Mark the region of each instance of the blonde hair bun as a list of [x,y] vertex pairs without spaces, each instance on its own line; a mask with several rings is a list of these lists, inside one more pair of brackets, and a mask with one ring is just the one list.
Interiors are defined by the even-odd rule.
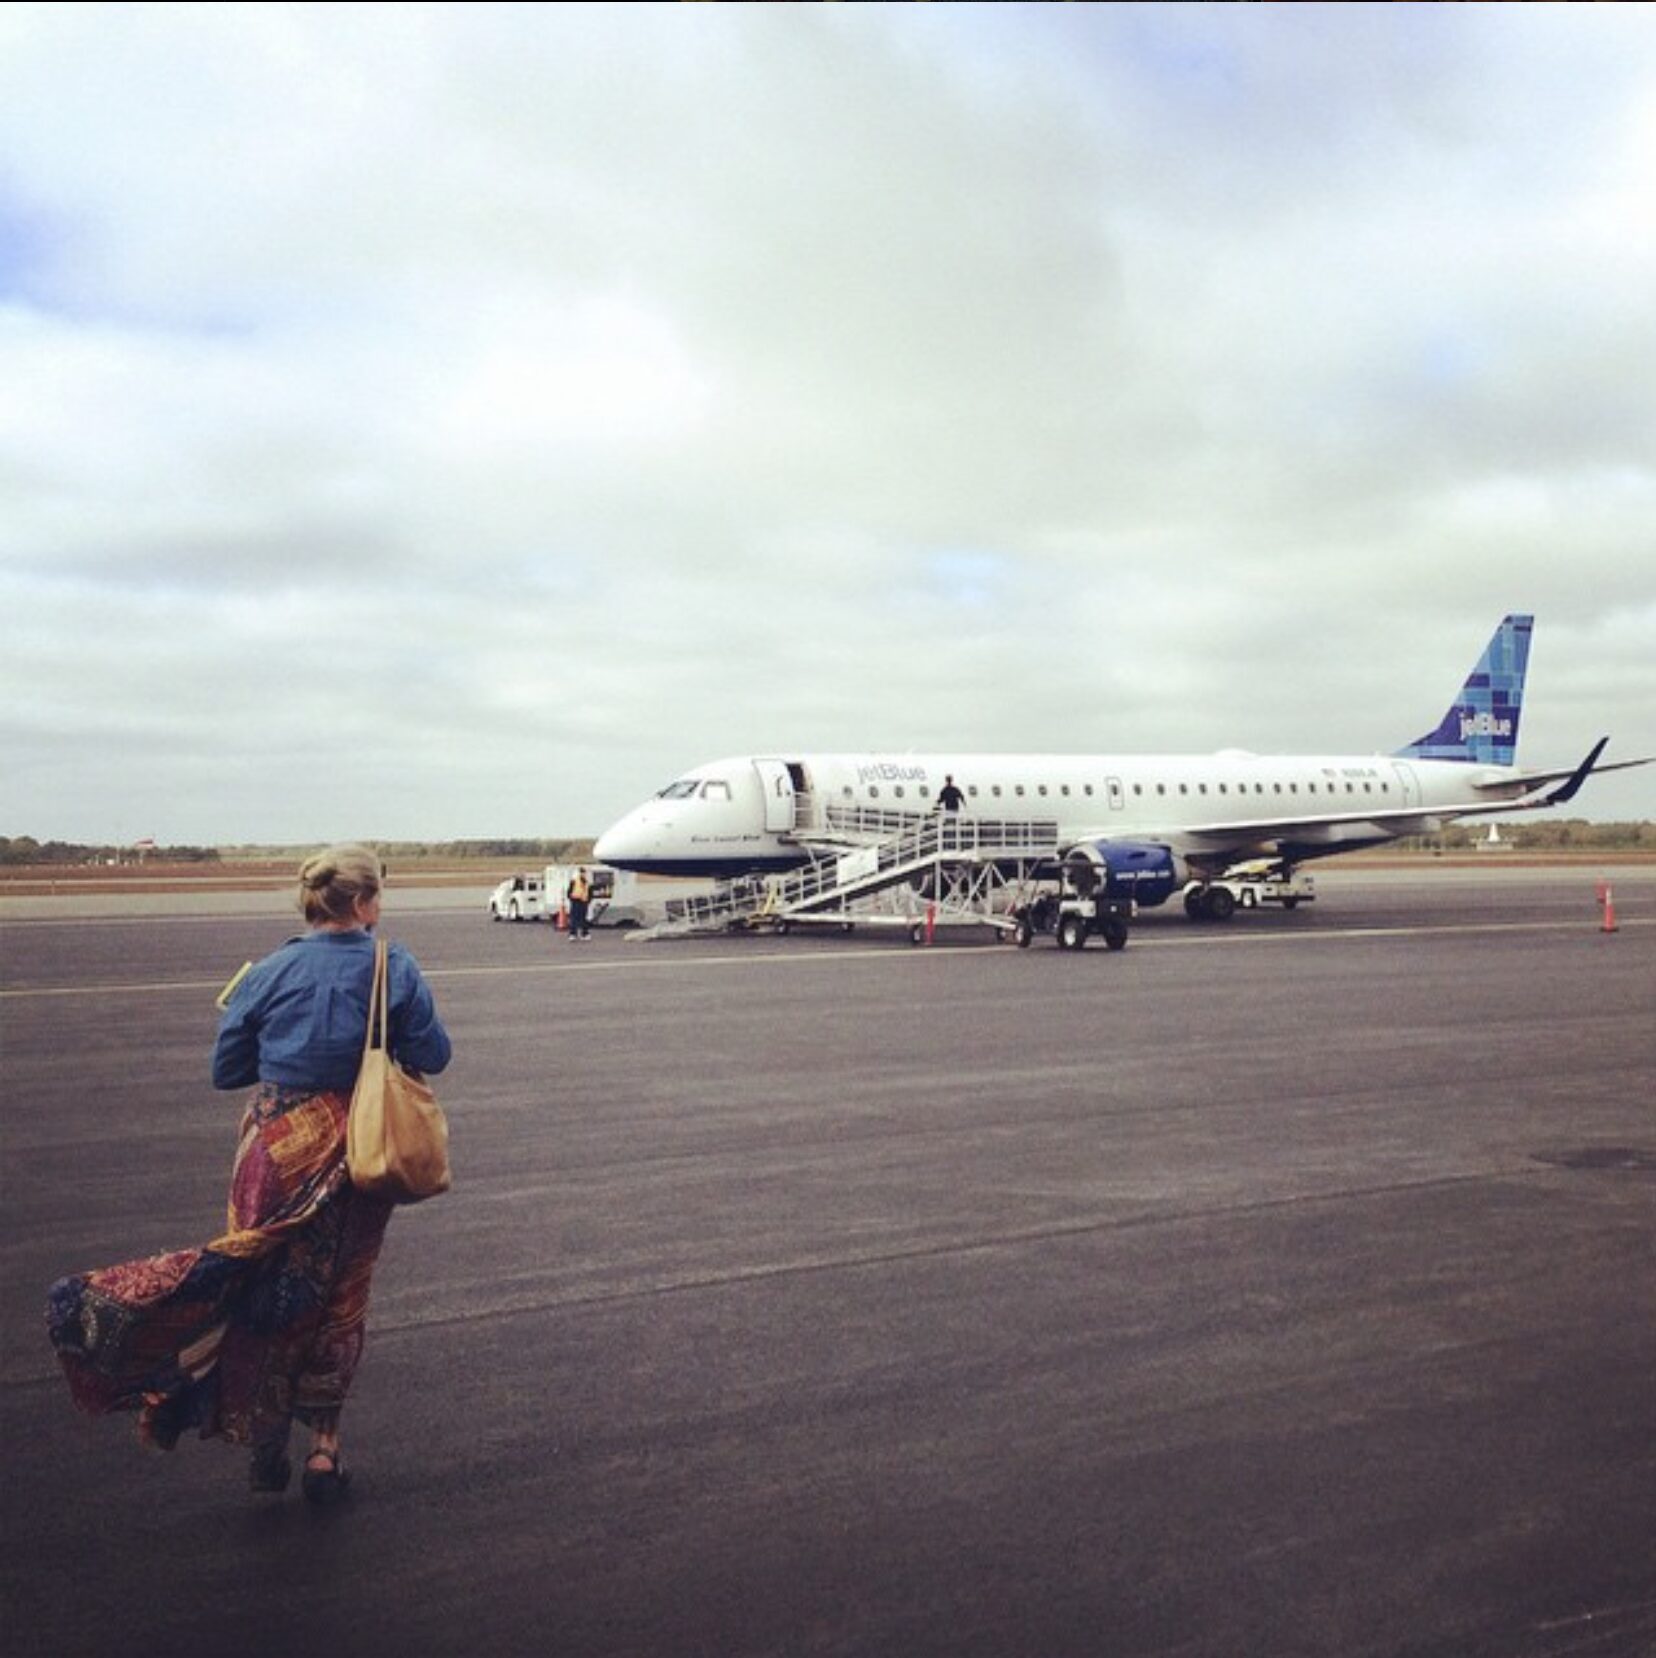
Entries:
[[312,854],[299,868],[299,906],[308,924],[314,925],[353,921],[358,900],[370,899],[380,892],[382,868],[378,855],[371,848],[357,844],[334,845]]

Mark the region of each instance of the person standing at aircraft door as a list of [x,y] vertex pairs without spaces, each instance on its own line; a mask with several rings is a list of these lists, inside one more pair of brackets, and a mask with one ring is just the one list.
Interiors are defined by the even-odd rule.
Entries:
[[572,942],[591,938],[588,916],[591,893],[591,881],[584,866],[578,869],[570,881],[567,892],[569,912],[568,939]]
[[943,787],[939,792],[937,799],[937,811],[958,813],[963,807],[965,798],[963,793],[955,783],[952,774],[946,774]]

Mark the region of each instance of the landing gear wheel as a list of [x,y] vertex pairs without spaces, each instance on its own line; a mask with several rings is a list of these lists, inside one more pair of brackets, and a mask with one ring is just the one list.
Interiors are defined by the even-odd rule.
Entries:
[[1105,918],[1100,930],[1104,943],[1109,950],[1116,951],[1123,950],[1127,946],[1129,932],[1127,923],[1117,915]]
[[1190,919],[1200,921],[1205,915],[1204,901],[1207,889],[1200,887],[1194,887],[1185,893],[1184,900],[1185,912]]
[[1071,914],[1061,918],[1058,930],[1058,942],[1060,947],[1071,950],[1079,950],[1083,948],[1088,936],[1088,925],[1082,917]]

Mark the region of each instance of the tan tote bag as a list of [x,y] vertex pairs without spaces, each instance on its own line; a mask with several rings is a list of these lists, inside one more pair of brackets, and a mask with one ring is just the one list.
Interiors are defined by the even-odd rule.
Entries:
[[451,1183],[446,1118],[427,1083],[399,1068],[388,1050],[389,999],[387,942],[381,937],[375,942],[375,965],[362,1063],[351,1101],[347,1129],[346,1161],[350,1179],[357,1189],[401,1204],[414,1203],[447,1191]]

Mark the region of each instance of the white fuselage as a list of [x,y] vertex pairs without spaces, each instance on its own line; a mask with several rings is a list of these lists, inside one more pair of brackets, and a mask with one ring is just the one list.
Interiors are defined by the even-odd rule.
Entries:
[[1011,820],[1051,820],[1061,841],[1141,839],[1165,844],[1198,871],[1269,852],[1296,861],[1435,830],[1458,814],[1520,798],[1530,785],[1500,766],[1370,755],[1264,756],[1228,751],[1209,755],[972,755],[816,754],[788,758],[736,757],[699,766],[604,832],[594,856],[618,867],[677,874],[732,874],[786,868],[806,859],[800,832],[821,831],[828,808],[911,814],[933,812],[947,777],[961,790],[965,814]]

